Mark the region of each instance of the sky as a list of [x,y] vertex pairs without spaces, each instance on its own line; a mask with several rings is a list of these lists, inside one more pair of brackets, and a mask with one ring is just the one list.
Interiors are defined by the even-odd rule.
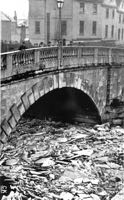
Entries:
[[17,14],[17,18],[20,19],[24,19],[28,17],[28,6],[29,0],[1,0],[0,3],[0,10],[2,11],[9,16],[12,17],[14,16],[14,12],[15,10]]

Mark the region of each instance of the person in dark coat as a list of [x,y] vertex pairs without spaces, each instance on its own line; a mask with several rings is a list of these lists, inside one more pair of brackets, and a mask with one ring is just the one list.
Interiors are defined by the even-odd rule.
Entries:
[[23,50],[27,48],[25,42],[23,41],[19,48],[19,50]]

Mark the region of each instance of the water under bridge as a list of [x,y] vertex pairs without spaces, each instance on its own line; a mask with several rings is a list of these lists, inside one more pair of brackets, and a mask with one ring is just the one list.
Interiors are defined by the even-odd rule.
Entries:
[[[86,47],[82,46],[68,46],[61,49],[57,47],[43,47],[5,53],[1,53],[1,137],[1,141],[5,139],[7,135],[8,137],[22,116],[38,117],[42,119],[42,117],[68,121],[69,120],[73,121],[74,120],[81,121],[94,120],[97,124],[109,119],[114,119],[114,115],[115,109],[110,107],[120,103],[123,105],[124,99],[124,48],[110,47],[101,47],[90,46]],[[122,105],[119,119],[123,125],[124,123],[124,110]]]

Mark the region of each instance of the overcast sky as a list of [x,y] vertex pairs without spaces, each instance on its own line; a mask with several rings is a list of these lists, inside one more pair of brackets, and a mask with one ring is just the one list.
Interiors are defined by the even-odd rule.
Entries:
[[14,15],[14,11],[18,12],[17,13],[18,20],[19,19],[24,19],[28,17],[28,0],[1,0],[0,3],[0,10],[3,11],[3,12],[11,17],[15,16]]

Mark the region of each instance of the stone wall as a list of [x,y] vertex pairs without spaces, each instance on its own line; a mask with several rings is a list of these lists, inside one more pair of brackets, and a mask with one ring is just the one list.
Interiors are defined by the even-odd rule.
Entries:
[[[111,117],[115,110],[110,109],[109,105],[107,105],[109,108],[109,113],[106,107],[107,97],[108,87],[107,89],[108,79],[107,81],[108,75],[108,66],[99,67],[95,67],[91,66],[93,67],[81,68],[75,71],[69,70],[63,70],[62,72],[53,74],[53,73],[47,75],[43,74],[35,77],[32,77],[11,83],[10,84],[2,85],[1,90],[1,115],[2,119],[1,132],[1,140],[5,140],[5,136],[9,136],[13,129],[16,125],[21,117],[29,107],[45,94],[57,88],[68,87],[72,87],[80,90],[87,94],[92,100],[95,104],[103,121],[104,120],[112,121],[111,120],[117,120],[121,118],[121,125],[124,120],[124,114],[123,109],[118,110],[119,115],[114,114],[114,117]],[[110,91],[109,98],[110,96],[109,102],[111,105],[112,100],[118,96],[123,103],[124,99],[124,68],[119,66],[111,69],[110,75]]]
[[109,104],[106,109],[106,117],[107,121],[108,121],[113,125],[119,125],[124,126],[124,67],[122,66],[113,66],[115,67],[111,69],[110,74],[110,92],[109,96],[110,100],[109,99]]
[[25,80],[14,82],[10,84],[2,86],[1,91],[2,98],[1,100],[2,124],[2,130],[8,134],[10,134],[10,133],[15,126],[18,121],[25,111],[39,98],[48,92],[55,89],[56,88],[69,87],[73,87],[81,90],[87,94],[88,94],[91,99],[92,99],[99,111],[99,112],[101,116],[104,111],[104,109],[106,101],[106,80],[105,76],[106,72],[106,69],[100,69],[96,68],[94,69],[77,71],[75,72],[66,72],[53,75],[50,75],[46,76],[46,75],[33,78],[29,78]]
[[110,76],[111,76],[110,93],[110,104],[114,98],[118,98],[119,100],[124,101],[124,66],[113,66],[115,67],[111,68],[111,72]]

